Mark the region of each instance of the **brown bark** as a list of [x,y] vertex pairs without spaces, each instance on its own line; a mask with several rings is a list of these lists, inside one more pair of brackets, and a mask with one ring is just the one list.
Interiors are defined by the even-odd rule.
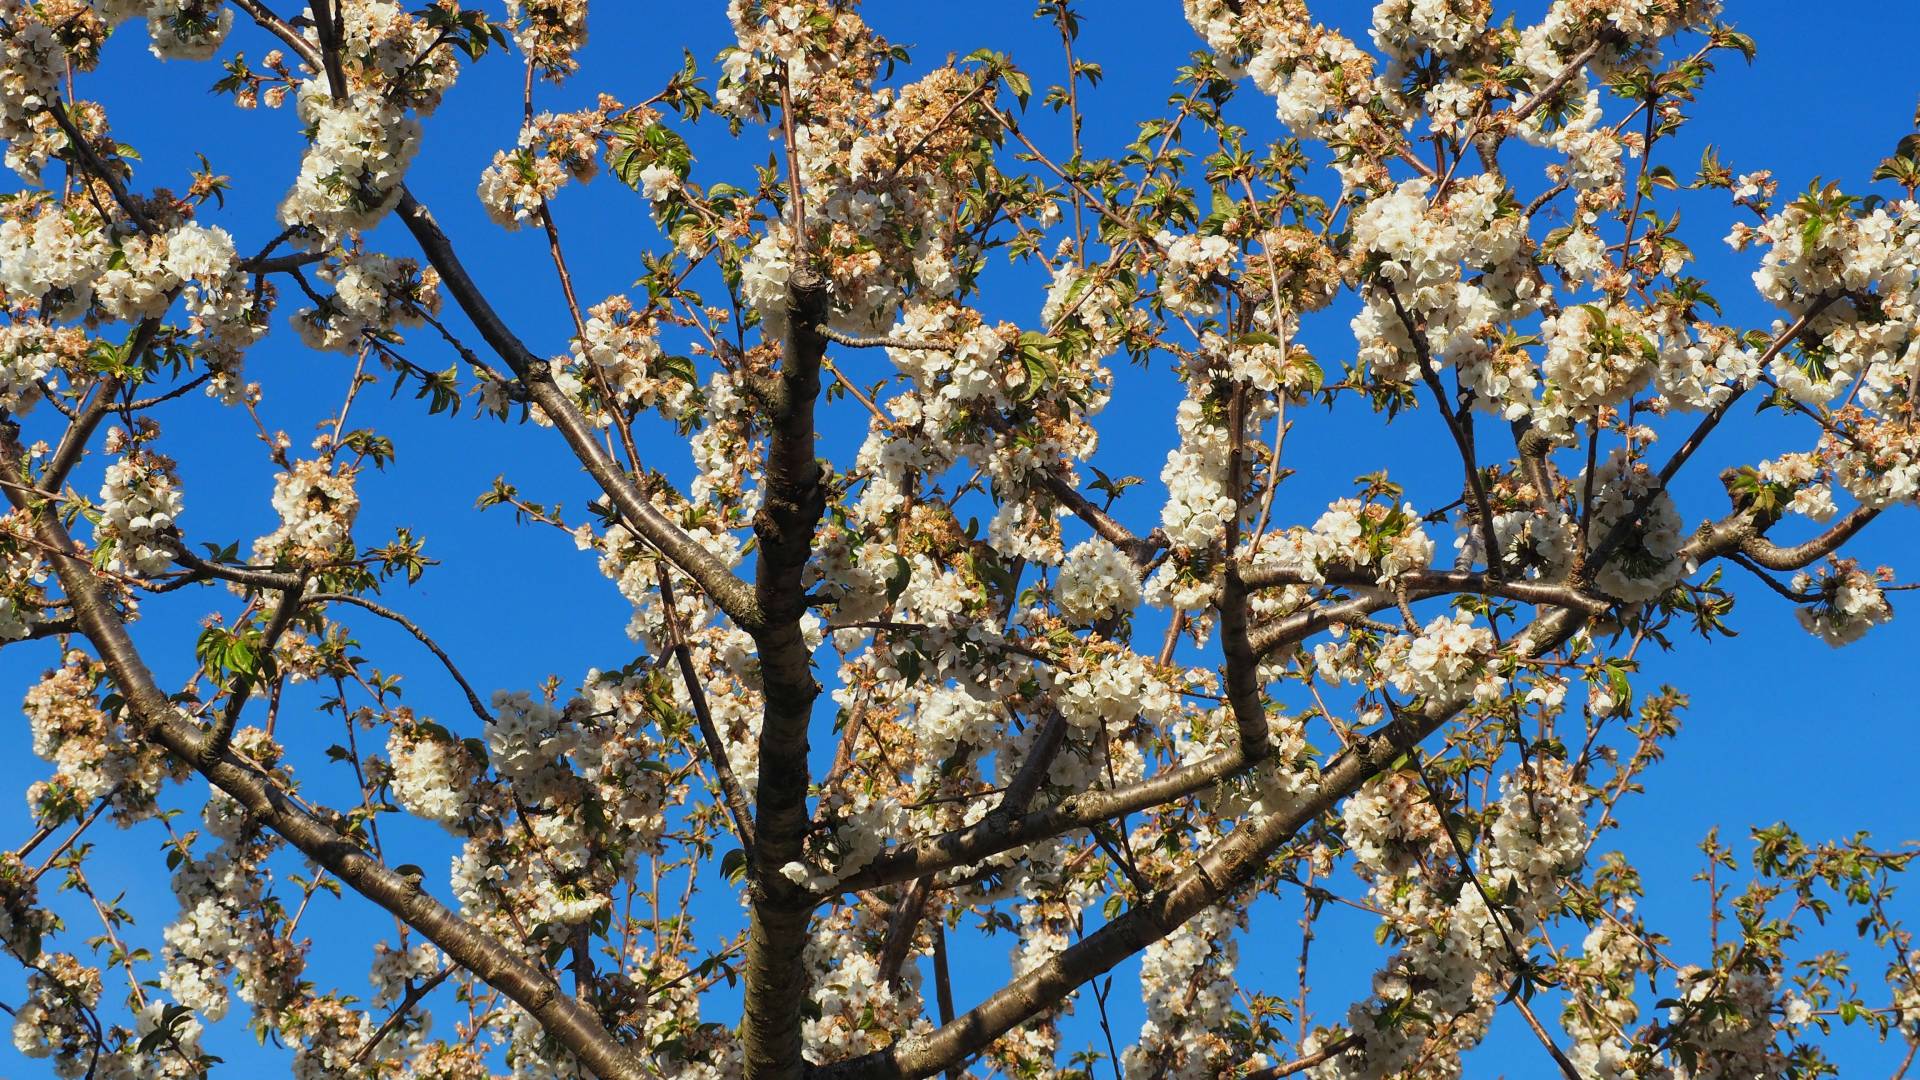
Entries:
[[1236,566],[1229,565],[1223,575],[1218,606],[1225,671],[1226,698],[1236,727],[1236,743],[1240,756],[1249,763],[1264,759],[1270,752],[1270,731],[1257,672],[1260,654],[1254,648],[1249,637],[1249,593]]
[[1759,565],[1777,571],[1799,570],[1834,552],[1879,515],[1879,508],[1860,506],[1851,511],[1823,533],[1798,545],[1781,547],[1758,535],[1746,539],[1740,546],[1740,551]]
[[804,860],[803,842],[808,826],[808,733],[818,689],[800,620],[806,612],[804,574],[825,504],[820,465],[815,456],[814,408],[820,387],[819,371],[827,340],[815,328],[826,319],[827,295],[824,281],[805,267],[797,268],[790,283],[789,322],[771,417],[771,436],[763,478],[763,503],[753,522],[758,545],[754,600],[762,619],[749,628],[758,649],[764,699],[751,871],[751,911],[745,975],[744,1047],[748,1080],[795,1080],[804,1074],[800,1020],[809,989],[802,960],[814,897],[782,874],[782,867]]

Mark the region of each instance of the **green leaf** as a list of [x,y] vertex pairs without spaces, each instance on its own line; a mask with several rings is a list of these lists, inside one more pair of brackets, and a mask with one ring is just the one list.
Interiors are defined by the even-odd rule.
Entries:
[[893,558],[893,569],[886,582],[886,597],[890,606],[899,599],[910,582],[912,574],[912,564],[905,558],[896,554]]
[[1129,488],[1144,482],[1140,476],[1129,475],[1118,478],[1113,478],[1097,467],[1089,465],[1089,469],[1095,474],[1096,479],[1085,485],[1088,490],[1105,493],[1109,498],[1109,504],[1120,496]]
[[682,355],[662,356],[655,364],[667,374],[680,379],[691,386],[699,387],[698,373],[694,362],[690,357]]
[[1025,108],[1032,95],[1032,84],[1030,78],[1016,69],[1009,69],[1005,75],[1005,82],[1023,109]]
[[1314,391],[1321,389],[1325,383],[1324,371],[1320,364],[1309,356],[1303,353],[1297,356],[1289,358],[1289,365],[1297,367],[1305,372],[1310,383],[1309,390]]

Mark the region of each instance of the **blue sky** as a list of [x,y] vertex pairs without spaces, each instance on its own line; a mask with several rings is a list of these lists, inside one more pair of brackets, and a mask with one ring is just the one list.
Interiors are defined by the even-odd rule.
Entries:
[[[1786,819],[1817,839],[1869,829],[1887,846],[1920,833],[1907,788],[1911,764],[1891,751],[1914,718],[1905,687],[1895,679],[1920,637],[1904,618],[1839,652],[1800,631],[1784,601],[1739,581],[1738,638],[1649,657],[1641,688],[1671,681],[1693,697],[1685,731],[1599,851],[1618,846],[1639,862],[1650,894],[1642,909],[1682,955],[1703,949],[1706,906],[1695,845],[1717,823],[1738,848],[1747,825]],[[552,673],[573,685],[586,670],[631,660],[625,602],[565,537],[473,511],[473,501],[501,474],[539,501],[564,501],[576,516],[592,489],[551,432],[469,418],[427,420],[419,403],[372,392],[355,414],[396,439],[398,462],[363,482],[359,540],[378,544],[398,525],[411,526],[443,564],[387,598],[436,635],[483,690],[532,687]],[[1760,44],[1754,66],[1725,61],[1691,111],[1698,121],[1656,157],[1687,177],[1709,140],[1736,172],[1771,167],[1789,193],[1821,175],[1856,190],[1911,123],[1920,87],[1909,44],[1920,39],[1920,5],[1836,5],[1813,27],[1803,5],[1747,0],[1732,15]],[[251,252],[277,231],[272,212],[295,172],[302,143],[290,111],[240,112],[207,93],[218,67],[153,61],[136,26],[112,42],[102,72],[81,80],[80,95],[105,102],[119,137],[143,154],[138,183],[185,189],[199,151],[235,180],[225,209],[208,215]],[[520,72],[516,61],[496,55],[467,71],[434,118],[408,182],[444,225],[503,315],[538,354],[561,353],[571,328],[537,233],[504,234],[488,223],[473,193],[482,166],[518,132]],[[1354,410],[1303,410],[1287,451],[1299,475],[1282,494],[1281,522],[1308,521],[1357,474],[1388,467],[1423,506],[1446,502],[1460,483],[1436,416],[1422,409],[1358,446]],[[1106,82],[1084,95],[1089,146],[1113,153],[1133,137],[1135,122],[1161,113],[1175,69],[1197,45],[1172,0],[1087,3],[1080,55],[1105,65]],[[597,5],[581,76],[537,91],[540,108],[579,109],[601,90],[631,102],[658,90],[688,48],[704,67],[731,38],[721,2]],[[244,541],[272,529],[271,467],[245,415],[193,397],[162,417],[187,490],[183,525],[195,541]],[[1060,77],[1059,45],[1025,0],[953,5],[874,0],[864,13],[885,36],[913,47],[914,70],[985,45],[1009,53],[1042,85]],[[633,193],[605,178],[567,191],[555,208],[580,296],[586,304],[629,288],[655,235]],[[1094,462],[1107,472],[1148,478],[1122,505],[1124,518],[1150,525],[1177,389],[1163,364],[1128,374],[1100,427],[1109,435]],[[291,334],[275,333],[249,356],[249,376],[267,385],[263,417],[301,445],[336,405],[352,361],[305,351]],[[1740,409],[1697,460],[1679,498],[1690,522],[1721,510],[1718,469],[1812,441],[1806,426]],[[102,888],[123,887],[150,945],[174,909],[159,853],[160,833],[97,829]],[[1687,197],[1684,232],[1731,321],[1764,327],[1770,319],[1746,280],[1754,262],[1719,243],[1732,219],[1717,195]],[[371,941],[392,925],[369,904],[320,904],[304,923],[318,943],[311,970],[321,985],[363,986]],[[408,638],[348,613],[370,653],[406,676],[409,704],[466,734],[477,734],[456,690]],[[1335,919],[1317,944],[1321,1017],[1336,1019],[1373,969],[1369,925]],[[197,592],[178,604],[153,604],[135,632],[164,685],[185,682],[196,621],[217,599]],[[1289,993],[1298,943],[1292,902],[1279,912],[1266,905],[1240,948],[1247,985]],[[710,122],[693,134],[696,181],[738,180],[776,148],[763,130],[749,128],[737,142]],[[312,797],[339,802],[352,788],[318,753],[340,733],[308,727],[293,694],[280,727]],[[1524,1032],[1503,1022],[1468,1067],[1471,1076],[1542,1076],[1546,1061]],[[0,728],[0,790],[19,792],[45,772],[20,722]],[[982,958],[957,973],[961,1009],[1004,980],[1005,940],[957,956]],[[1913,515],[1897,511],[1871,530],[1855,554],[1900,568]],[[207,1042],[236,1066],[284,1067],[231,1016]],[[49,643],[0,651],[0,684],[19,694],[56,657]],[[436,830],[383,827],[395,862],[445,865]],[[989,315],[1033,323],[1041,301],[1022,273],[982,301]],[[1339,308],[1308,324],[1305,341],[1330,365],[1352,354]],[[1851,1033],[1833,1042],[1849,1072],[1897,1062],[1895,1050]],[[829,450],[860,438],[863,415],[841,403],[824,421]],[[1140,1016],[1129,968],[1120,970],[1110,1006],[1123,1037]],[[662,428],[641,444],[650,461],[684,476],[685,454]],[[1321,2],[1316,10],[1364,40],[1366,4]],[[1247,90],[1235,116],[1262,137],[1275,133],[1270,107]],[[712,894],[709,945],[738,914],[732,897]],[[229,44],[256,59],[271,43],[242,20]],[[453,358],[418,334],[408,355],[437,369]],[[1042,113],[1028,123],[1044,146],[1061,146],[1058,125]],[[376,247],[411,255],[405,232],[386,227]],[[91,927],[63,900],[76,931],[59,947],[74,951]],[[11,1060],[0,1075],[50,1076],[40,1063]],[[17,972],[0,968],[0,1002],[19,999]],[[1091,1037],[1088,999],[1068,1040]],[[98,486],[97,459],[75,477],[83,490]],[[1857,965],[1863,983],[1878,980],[1877,956]],[[108,864],[131,868],[111,885]],[[17,802],[13,829],[28,831]]]

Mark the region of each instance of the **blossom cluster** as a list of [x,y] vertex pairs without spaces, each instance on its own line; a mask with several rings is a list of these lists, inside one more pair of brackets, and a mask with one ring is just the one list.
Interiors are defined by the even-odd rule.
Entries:
[[54,776],[30,786],[27,800],[38,818],[50,822],[82,817],[90,807],[104,800],[112,806],[115,820],[126,826],[152,815],[163,780],[179,776],[179,765],[169,762],[158,748],[135,738],[123,722],[104,712],[97,697],[104,670],[78,650],[66,654],[60,667],[50,671],[29,690],[21,707],[32,733],[34,753],[55,766]]
[[1850,561],[1819,569],[1817,575],[1797,574],[1792,582],[1795,591],[1808,595],[1810,601],[1796,610],[1796,616],[1808,631],[1836,648],[1857,640],[1873,627],[1892,619],[1893,612],[1881,585],[1891,577],[1891,572],[1883,569],[1879,574],[1869,574]]
[[326,250],[354,234],[372,229],[401,200],[405,173],[418,149],[421,132],[419,122],[370,89],[341,99],[319,81],[302,82],[296,100],[297,115],[311,133],[311,143],[294,184],[280,205],[279,217],[310,250]]
[[1057,601],[1063,614],[1075,623],[1092,623],[1100,620],[1117,618],[1138,606],[1141,597],[1138,568],[1120,550],[1103,538],[1094,537],[1070,550],[1061,565],[1056,588]]
[[[657,326],[639,314],[628,299],[617,295],[588,310],[584,337],[577,337],[571,348],[571,366],[555,365],[561,385],[592,401],[606,399],[623,414],[646,409],[658,410],[664,416],[677,419],[692,403],[696,390],[690,371],[676,367],[659,343]],[[588,413],[599,423],[612,423],[615,414],[607,408],[591,408]]]
[[100,493],[99,520],[95,532],[97,543],[111,551],[109,568],[134,575],[154,575],[171,566],[172,550],[169,542],[184,504],[172,459],[139,447],[122,429],[114,428],[108,435],[108,452],[122,454],[107,467]]
[[508,0],[507,9],[515,43],[546,78],[558,82],[579,69],[575,53],[586,44],[587,32],[587,0]]
[[1209,315],[1218,310],[1220,303],[1217,278],[1223,278],[1232,267],[1235,253],[1226,237],[1215,235],[1185,235],[1176,237],[1164,231],[1155,238],[1165,258],[1159,283],[1161,300],[1169,311],[1185,315]]
[[[200,816],[214,845],[200,853],[182,849],[170,881],[181,911],[163,932],[161,986],[180,1004],[211,1021],[226,1015],[233,994],[252,1008],[256,1017],[274,1023],[309,1044],[313,1038],[283,1013],[302,1013],[320,1006],[303,992],[306,945],[291,938],[285,912],[269,900],[273,883],[267,860],[281,843],[230,797],[216,792],[206,803]],[[279,760],[280,748],[259,728],[247,728],[235,734],[234,747],[271,769]]]
[[1410,503],[1399,506],[1350,498],[1335,500],[1311,527],[1295,527],[1274,538],[1256,554],[1255,565],[1284,568],[1298,575],[1303,584],[1324,584],[1330,571],[1361,572],[1374,576],[1375,583],[1384,586],[1410,573],[1430,568],[1436,550],[1433,541],[1420,526],[1420,517]]
[[349,541],[351,528],[361,503],[355,488],[355,469],[337,466],[327,458],[301,460],[275,477],[272,505],[281,520],[277,529],[254,542],[254,562],[265,563],[323,564],[338,557],[341,545]]
[[1376,663],[1397,690],[1431,701],[1446,701],[1468,689],[1478,699],[1499,695],[1500,679],[1488,672],[1484,661],[1494,646],[1493,634],[1466,613],[1438,616],[1417,635],[1396,635],[1382,645]]
[[[403,197],[405,174],[420,144],[420,117],[432,113],[458,74],[458,61],[439,30],[391,0],[360,0],[341,5],[343,35],[339,47],[343,85],[333,86],[327,73],[310,69],[296,91],[295,108],[310,140],[296,180],[279,207],[280,221],[295,230],[295,240],[313,251],[326,251],[377,224]],[[305,31],[316,51],[320,43],[316,28]]]
[[1563,762],[1541,758],[1504,776],[1484,845],[1476,846],[1479,867],[1454,866],[1456,849],[1425,780],[1400,771],[1380,777],[1347,801],[1342,813],[1345,836],[1387,924],[1406,943],[1375,978],[1373,999],[1352,1006],[1348,1027],[1360,1042],[1313,1072],[1329,1080],[1390,1074],[1407,1067],[1435,1036],[1463,1049],[1483,1037],[1492,1018],[1494,1000],[1504,992],[1501,978],[1517,960],[1507,943],[1529,933],[1558,904],[1558,879],[1583,859],[1589,834],[1584,813],[1590,796]]
[[1679,557],[1685,541],[1684,522],[1673,499],[1646,465],[1630,460],[1623,452],[1616,452],[1595,471],[1595,489],[1590,534],[1604,544],[1618,543],[1619,552],[1605,562],[1594,576],[1594,584],[1605,593],[1631,603],[1657,598],[1676,582],[1687,569]]
[[316,350],[354,352],[368,339],[398,340],[401,328],[419,326],[425,317],[437,311],[439,304],[438,274],[410,260],[354,249],[315,267],[315,277],[333,286],[333,293],[318,306],[297,312],[292,325],[305,344]]

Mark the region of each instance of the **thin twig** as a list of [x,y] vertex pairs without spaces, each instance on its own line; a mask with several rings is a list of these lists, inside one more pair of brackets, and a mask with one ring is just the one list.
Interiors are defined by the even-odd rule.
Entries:
[[401,626],[433,653],[464,693],[473,712],[484,723],[491,723],[493,717],[471,685],[446,652],[411,619],[378,603],[359,596],[336,593],[322,593],[306,596],[305,603],[345,603],[361,607]]
[[1312,1053],[1282,1065],[1276,1065],[1247,1074],[1244,1080],[1275,1080],[1296,1074],[1332,1059],[1352,1048],[1360,1045],[1364,1041],[1357,1035],[1349,1034]]
[[357,1067],[362,1065],[377,1046],[397,1027],[412,1008],[448,978],[458,967],[450,963],[423,983],[409,985],[403,999],[354,1055],[350,1060],[350,1066]]
[[678,619],[670,576],[664,563],[659,563],[657,572],[663,610],[671,645],[722,795],[744,849],[750,853],[754,843],[753,817],[749,802],[732,768],[728,752],[713,719],[702,681],[692,659],[691,650]]
[[[117,785],[100,799],[92,810],[76,827],[64,842],[35,870],[28,877],[28,884],[36,882],[72,847],[105,810],[120,790],[121,786]],[[30,846],[22,851],[31,850]]]

